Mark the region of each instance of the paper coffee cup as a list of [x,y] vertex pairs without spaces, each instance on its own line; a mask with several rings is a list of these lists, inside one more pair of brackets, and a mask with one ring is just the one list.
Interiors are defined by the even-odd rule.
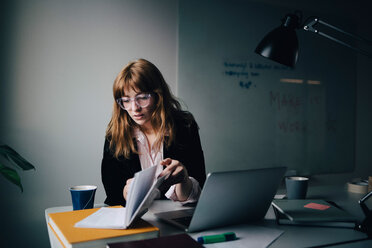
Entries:
[[79,210],[93,208],[94,204],[94,199],[97,186],[89,185],[81,185],[77,186],[74,186],[69,188],[71,195],[72,200],[73,210]]
[[295,176],[291,176],[293,177],[286,177],[285,182],[286,182],[287,198],[290,199],[305,199],[306,197],[308,185],[309,178],[305,177]]

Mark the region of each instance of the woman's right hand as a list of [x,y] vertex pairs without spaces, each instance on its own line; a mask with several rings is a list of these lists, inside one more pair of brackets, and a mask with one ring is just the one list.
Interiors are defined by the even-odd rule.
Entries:
[[131,178],[127,180],[126,183],[126,184],[123,190],[123,195],[125,200],[127,200],[127,198],[129,187],[133,179],[134,178]]

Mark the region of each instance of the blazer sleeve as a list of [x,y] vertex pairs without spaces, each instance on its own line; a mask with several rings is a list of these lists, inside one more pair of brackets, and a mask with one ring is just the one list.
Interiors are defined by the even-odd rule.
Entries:
[[201,188],[203,188],[204,183],[206,179],[205,166],[204,154],[202,148],[200,139],[199,130],[197,123],[194,120],[191,125],[189,130],[189,134],[188,147],[186,148],[186,152],[184,158],[184,164],[188,171],[189,176],[193,177],[198,181]]
[[108,205],[120,205],[125,206],[126,202],[123,196],[123,190],[127,180],[133,177],[136,172],[140,170],[140,164],[138,156],[134,155],[131,156],[131,159],[124,159],[123,157],[115,158],[109,148],[109,142],[106,138],[105,142],[102,162],[101,165],[101,175],[102,181],[106,194],[106,198],[104,203]]
[[197,124],[194,119],[192,122],[187,124],[178,122],[175,142],[171,146],[164,154],[164,158],[168,158],[167,157],[178,160],[185,166],[188,172],[189,176],[193,177],[198,181],[201,188],[202,188],[206,179],[205,166],[204,156],[201,144],[199,133],[199,129]]

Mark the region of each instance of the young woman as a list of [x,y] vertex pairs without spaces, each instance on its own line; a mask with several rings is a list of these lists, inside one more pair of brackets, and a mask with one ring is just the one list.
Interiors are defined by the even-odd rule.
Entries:
[[204,158],[197,125],[192,115],[188,112],[182,110],[180,104],[171,93],[162,75],[156,66],[143,58],[130,63],[121,70],[114,82],[113,88],[114,104],[112,117],[107,128],[101,170],[102,180],[107,196],[105,203],[109,205],[121,205],[125,206],[128,188],[135,173],[151,166],[162,165],[156,175],[161,176],[171,174],[161,187],[161,196],[184,203],[193,202],[197,200],[205,180],[205,169]]

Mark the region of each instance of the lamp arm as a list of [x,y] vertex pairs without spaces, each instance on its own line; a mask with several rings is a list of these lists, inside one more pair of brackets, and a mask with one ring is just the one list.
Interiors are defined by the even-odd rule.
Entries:
[[368,193],[359,200],[358,202],[365,216],[365,218],[361,223],[357,225],[357,230],[361,231],[367,234],[369,238],[372,238],[372,210],[369,209],[365,203],[365,201],[371,197],[372,195],[372,191],[371,191]]
[[368,193],[359,200],[358,202],[360,205],[365,215],[367,216],[368,214],[372,214],[372,212],[370,213],[370,211],[367,206],[366,206],[364,202],[370,197],[372,196],[372,191]]
[[303,29],[306,31],[309,31],[327,38],[336,42],[352,49],[362,54],[371,58],[372,58],[372,54],[368,52],[356,47],[349,44],[338,39],[323,32],[317,30],[315,27],[318,23],[326,26],[339,32],[349,36],[357,40],[367,43],[372,44],[372,41],[370,41],[362,37],[352,34],[334,26],[321,20],[317,18],[312,19],[308,24],[304,25]]

